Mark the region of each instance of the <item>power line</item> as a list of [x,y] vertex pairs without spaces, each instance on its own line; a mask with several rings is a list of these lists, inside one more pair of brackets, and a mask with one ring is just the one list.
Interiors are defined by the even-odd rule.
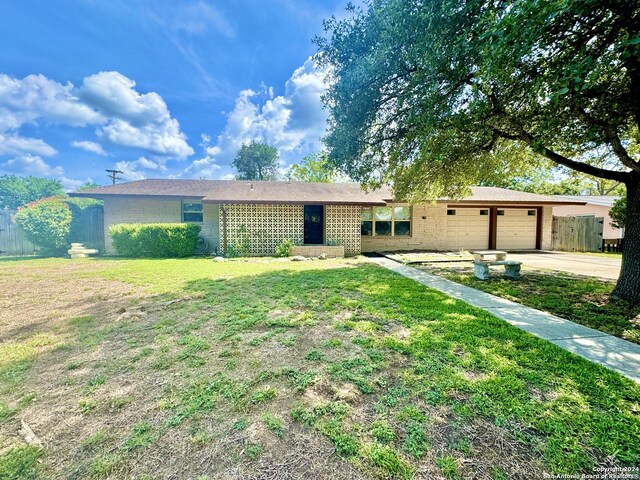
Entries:
[[117,179],[118,180],[119,179],[118,174],[123,174],[123,171],[117,170],[108,169],[104,170],[109,173],[108,174],[107,176],[112,180],[112,184],[115,185]]

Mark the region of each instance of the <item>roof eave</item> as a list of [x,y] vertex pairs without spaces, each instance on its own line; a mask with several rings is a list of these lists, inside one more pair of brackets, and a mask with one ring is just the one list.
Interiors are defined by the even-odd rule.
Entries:
[[385,206],[388,204],[383,201],[337,201],[333,200],[329,201],[317,200],[310,201],[300,200],[293,201],[279,200],[263,200],[247,199],[243,200],[233,199],[210,199],[204,198],[202,203],[213,204],[227,204],[231,205],[248,204],[297,205],[343,205],[366,206]]
[[165,200],[174,199],[172,200],[181,199],[196,199],[200,200],[205,197],[202,195],[194,195],[172,194],[159,195],[153,194],[135,194],[129,193],[125,194],[119,193],[96,193],[74,192],[67,194],[71,197],[76,197],[93,198],[102,200],[110,198],[140,198]]
[[504,205],[547,205],[551,206],[574,205],[586,205],[586,202],[571,202],[547,201],[509,200],[502,201],[496,200],[488,200],[484,201],[480,200],[437,200],[438,203],[456,204],[485,205],[493,205],[497,206]]

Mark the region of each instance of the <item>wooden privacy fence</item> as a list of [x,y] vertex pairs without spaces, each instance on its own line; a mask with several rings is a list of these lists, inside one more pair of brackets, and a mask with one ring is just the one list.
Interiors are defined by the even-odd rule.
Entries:
[[603,227],[604,219],[601,217],[553,217],[553,249],[563,251],[575,251],[586,252],[601,251],[603,240]]
[[14,211],[0,210],[0,255],[30,255],[34,254],[36,247],[30,242],[26,238],[23,232],[18,225],[13,222]]
[[[96,205],[73,213],[78,215],[70,240],[74,242],[84,243],[88,247],[98,249],[101,253],[104,252],[104,234],[103,209],[101,205]],[[0,255],[32,255],[37,252],[37,247],[27,240],[25,234],[21,229],[13,220],[14,211],[0,210]]]

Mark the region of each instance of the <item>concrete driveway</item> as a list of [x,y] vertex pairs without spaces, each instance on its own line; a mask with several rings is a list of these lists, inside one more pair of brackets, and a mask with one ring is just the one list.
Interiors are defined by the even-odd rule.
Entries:
[[620,271],[621,263],[621,256],[613,256],[609,257],[585,254],[576,254],[560,252],[534,251],[526,252],[509,253],[506,259],[521,261],[525,267],[541,268],[555,270],[577,274],[610,279],[617,280]]

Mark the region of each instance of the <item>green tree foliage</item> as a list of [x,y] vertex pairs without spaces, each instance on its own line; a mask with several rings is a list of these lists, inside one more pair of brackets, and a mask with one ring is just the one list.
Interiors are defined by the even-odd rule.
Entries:
[[340,175],[334,166],[329,163],[326,152],[318,152],[305,156],[299,164],[292,165],[288,175],[289,179],[293,181],[308,182],[333,183],[340,180]]
[[195,251],[200,231],[201,225],[185,223],[164,223],[162,224],[117,224],[109,226],[109,234],[112,239],[114,247],[118,254],[129,257],[170,258],[178,258],[192,256]]
[[[330,162],[355,180],[375,185],[392,182],[397,195],[412,200],[426,200],[442,195],[460,195],[492,171],[509,176],[533,155],[578,172],[626,184],[628,200],[627,239],[622,271],[613,295],[640,302],[640,157],[638,153],[640,117],[640,3],[617,0],[584,0],[493,2],[483,0],[370,0],[362,9],[350,7],[350,16],[342,19],[333,18],[325,22],[326,37],[318,39],[320,62],[331,67],[331,84],[324,100],[330,112],[330,132],[326,139]],[[608,166],[593,162],[603,154],[612,159]]]
[[622,197],[615,201],[611,208],[609,212],[609,216],[611,217],[611,226],[615,228],[619,228],[623,229],[626,228],[627,214],[627,203],[626,198]]
[[253,142],[243,145],[238,151],[235,158],[232,163],[237,172],[236,179],[241,180],[276,180],[278,176],[277,168],[278,164],[278,152],[276,148],[266,144]]
[[2,175],[0,178],[0,209],[16,210],[18,207],[41,198],[63,194],[63,190],[61,182],[57,180],[30,176],[26,177],[20,177],[13,175]]
[[15,222],[20,226],[29,240],[40,248],[39,253],[46,255],[62,255],[69,244],[69,240],[72,224],[72,212],[64,196],[53,196],[55,197],[44,198],[20,207],[14,217]]
[[89,181],[77,188],[77,191],[84,191],[94,189],[103,186],[93,181]]

